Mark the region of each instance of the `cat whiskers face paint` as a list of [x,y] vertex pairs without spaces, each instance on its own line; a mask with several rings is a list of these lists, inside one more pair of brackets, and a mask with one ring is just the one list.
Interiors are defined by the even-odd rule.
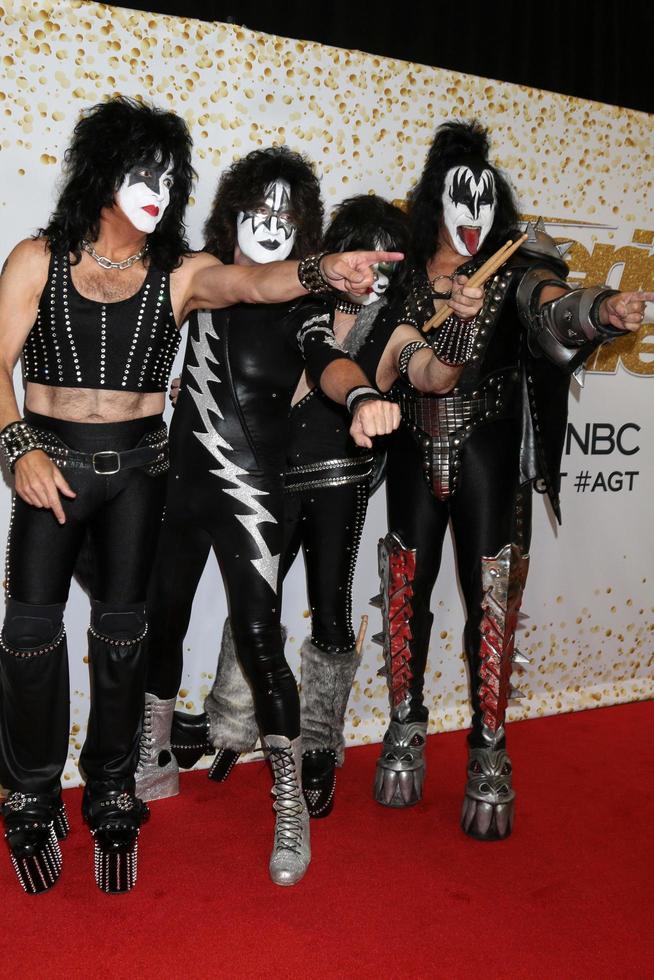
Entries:
[[262,203],[252,210],[239,212],[237,216],[237,244],[242,254],[255,263],[260,264],[287,259],[293,250],[297,231],[296,221],[291,206],[291,192],[289,184],[284,180],[280,179],[271,183],[265,188]]

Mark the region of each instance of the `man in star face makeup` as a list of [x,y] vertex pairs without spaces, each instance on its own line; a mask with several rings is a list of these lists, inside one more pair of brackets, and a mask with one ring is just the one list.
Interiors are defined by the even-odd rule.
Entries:
[[157,226],[170,202],[170,192],[174,180],[171,162],[159,163],[146,161],[137,164],[127,172],[116,194],[116,203],[136,229],[150,235]]
[[[72,573],[84,542],[90,540],[92,557],[89,657],[91,703],[87,734],[80,761],[86,780],[82,811],[94,838],[96,880],[102,891],[127,891],[135,884],[137,839],[148,809],[133,793],[143,701],[146,631],[145,592],[164,501],[167,435],[162,416],[169,372],[179,341],[178,329],[194,310],[221,309],[240,303],[283,303],[326,288],[362,292],[372,283],[371,264],[397,256],[381,253],[320,256],[256,266],[225,265],[212,253],[190,253],[183,221],[194,175],[188,129],[178,116],[121,96],[89,108],[78,121],[65,157],[65,179],[50,221],[37,237],[20,242],[10,254],[0,280],[0,444],[16,477],[7,564],[8,602],[0,646],[0,782],[11,791],[3,810],[7,840],[20,882],[30,892],[45,890],[57,881],[62,863],[56,836],[66,835],[60,788],[69,739],[68,661],[63,618]],[[25,368],[25,414],[21,419],[13,383],[14,368],[22,354]]]
[[[516,624],[529,561],[532,483],[542,479],[557,516],[560,466],[571,372],[598,345],[639,326],[649,293],[619,293],[606,288],[572,289],[565,281],[567,266],[541,223],[528,226],[528,240],[486,285],[479,315],[471,318],[458,304],[471,290],[465,279],[517,231],[518,214],[507,178],[488,161],[488,133],[476,123],[455,122],[438,128],[421,177],[409,198],[413,249],[417,263],[410,296],[397,319],[420,328],[446,300],[457,312],[425,338],[439,358],[457,371],[456,389],[441,395],[420,394],[410,373],[395,386],[394,395],[402,413],[402,425],[389,444],[387,474],[389,535],[380,546],[384,640],[391,716],[377,768],[374,794],[380,804],[395,807],[409,806],[421,799],[428,714],[422,694],[431,627],[430,599],[439,570],[443,541],[448,525],[452,526],[458,575],[467,608],[464,641],[470,676],[472,709],[468,772],[461,826],[471,836],[487,840],[505,838],[512,830],[514,799],[504,725],[507,700],[521,694],[510,685],[512,662],[525,662],[514,646]],[[416,353],[405,360],[409,371]]]
[[[295,680],[285,660],[280,623],[282,578],[284,481],[289,414],[293,394],[304,369],[327,396],[338,402],[356,444],[370,449],[373,436],[386,434],[399,425],[399,411],[382,399],[361,370],[336,343],[329,310],[324,305],[308,319],[299,303],[272,303],[258,306],[242,303],[217,312],[201,311],[191,319],[180,393],[171,427],[171,476],[149,603],[151,657],[137,787],[146,800],[176,794],[179,773],[171,749],[185,765],[191,765],[206,751],[219,750],[210,776],[221,780],[234,760],[223,753],[235,726],[235,703],[226,712],[216,709],[216,699],[228,700],[234,692],[224,680],[237,655],[252,690],[256,719],[250,721],[242,751],[257,737],[257,723],[274,769],[277,823],[269,874],[277,884],[294,884],[305,873],[310,857],[308,820],[300,783],[301,758],[299,697]],[[308,161],[282,146],[251,152],[223,174],[205,230],[207,250],[238,269],[266,269],[279,251],[303,257],[320,241],[322,212],[319,184]],[[199,579],[212,548],[218,559],[227,595],[230,616],[213,689],[202,716],[176,715],[171,747],[170,734],[183,665],[183,644]],[[393,260],[394,252],[381,252],[382,259]]]

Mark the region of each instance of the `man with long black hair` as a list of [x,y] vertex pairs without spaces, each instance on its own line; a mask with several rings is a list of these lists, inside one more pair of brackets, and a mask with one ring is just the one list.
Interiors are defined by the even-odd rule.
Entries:
[[[461,370],[455,389],[446,395],[422,397],[404,380],[394,390],[404,421],[390,445],[387,476],[389,536],[379,549],[391,719],[377,767],[375,798],[384,805],[402,807],[421,799],[428,714],[422,696],[431,625],[430,598],[438,574],[445,532],[451,520],[459,576],[467,613],[464,639],[472,692],[472,727],[462,825],[467,834],[486,840],[504,838],[511,832],[514,796],[504,726],[512,663],[520,657],[514,647],[515,626],[527,572],[531,525],[531,487],[536,478],[542,480],[558,517],[558,493],[570,374],[596,346],[640,325],[645,301],[654,299],[654,293],[618,293],[603,286],[572,290],[566,283],[567,265],[540,223],[528,226],[528,240],[488,282],[480,315],[464,323],[452,317],[426,337],[440,359]],[[413,248],[418,265],[411,297],[397,318],[420,328],[434,314],[434,304],[448,296],[459,272],[470,276],[500,246],[517,235],[518,215],[508,181],[488,160],[488,133],[476,123],[452,122],[438,128],[421,177],[410,197]]]
[[[0,646],[0,719],[1,781],[11,792],[3,808],[6,837],[19,881],[30,894],[46,890],[58,879],[61,863],[59,841],[68,831],[59,789],[69,738],[68,666],[63,616],[73,569],[83,540],[89,535],[94,556],[89,654],[91,709],[80,765],[86,779],[82,811],[94,837],[96,880],[103,891],[127,891],[135,883],[137,837],[148,810],[133,792],[143,694],[146,585],[164,501],[167,437],[161,416],[169,372],[179,342],[177,329],[194,309],[224,307],[237,302],[283,302],[328,285],[365,291],[373,280],[368,268],[379,256],[326,256],[251,268],[226,266],[210,254],[189,252],[183,221],[193,178],[190,135],[180,117],[119,96],[88,110],[77,124],[66,158],[65,182],[51,220],[37,238],[21,242],[9,255],[0,286],[0,441],[16,479],[6,569],[7,608]],[[25,412],[21,419],[13,387],[13,370],[22,353],[26,385]]]
[[[301,304],[277,303],[255,306],[244,303],[210,313],[203,310],[191,318],[180,394],[171,428],[171,470],[165,517],[150,594],[151,654],[137,785],[147,800],[177,793],[178,767],[171,753],[170,732],[182,668],[182,648],[197,586],[211,548],[218,560],[229,600],[230,627],[216,677],[216,696],[227,696],[220,683],[230,656],[237,655],[250,684],[259,726],[274,769],[277,821],[269,872],[275,883],[294,885],[304,874],[310,859],[308,821],[300,784],[300,727],[297,685],[284,656],[280,622],[283,537],[283,476],[291,397],[304,368],[327,395],[342,404],[352,436],[359,445],[370,447],[372,435],[389,433],[400,422],[397,407],[381,400],[363,373],[336,343],[328,311],[323,308],[305,319]],[[222,175],[205,231],[207,250],[237,268],[264,268],[274,257],[304,256],[317,247],[321,233],[322,207],[318,180],[306,159],[282,146],[247,153]],[[224,732],[218,729],[217,710],[207,716],[187,717],[183,735],[195,760],[212,747],[225,747]],[[219,778],[224,757],[220,754],[212,775]]]

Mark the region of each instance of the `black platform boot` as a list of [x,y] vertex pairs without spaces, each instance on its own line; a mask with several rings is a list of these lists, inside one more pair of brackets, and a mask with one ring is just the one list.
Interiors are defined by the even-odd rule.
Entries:
[[110,894],[129,892],[136,884],[137,870],[138,839],[141,824],[149,819],[149,809],[141,800],[110,782],[96,782],[85,786],[82,808],[82,813],[94,839],[94,868],[96,884],[104,892]]
[[[36,607],[10,600],[7,605],[8,615],[0,642],[0,777],[6,786],[15,787],[2,807],[5,835],[14,869],[22,887],[28,894],[38,894],[52,887],[60,876],[62,859],[59,842],[67,836],[69,829],[59,785],[68,750],[69,726],[69,690],[66,639],[61,620],[63,605]],[[59,631],[53,640],[37,645],[32,643],[58,627]]]
[[9,847],[12,864],[21,885],[27,894],[38,894],[51,888],[57,881],[61,872],[62,858],[59,842],[67,837],[69,829],[65,808],[60,794],[31,794],[12,792],[2,806],[6,840]]
[[91,703],[86,740],[80,756],[80,767],[87,779],[82,805],[82,813],[94,839],[95,880],[99,888],[107,894],[131,891],[136,881],[139,828],[149,815],[148,807],[134,794],[134,777],[138,755],[140,726],[144,700],[145,654],[145,629],[140,611],[136,623],[143,629],[139,636],[121,639],[115,625],[124,619],[133,631],[135,617],[129,610],[103,613],[101,605],[94,601],[94,620],[112,631],[109,635],[102,635],[95,626],[89,630],[89,664],[91,683]]
[[208,716],[204,712],[197,715],[176,711],[173,714],[171,734],[171,746],[172,752],[181,768],[190,769],[205,755],[213,755],[215,750],[209,739],[210,729]]
[[309,813],[312,818],[326,818],[333,809],[337,766],[343,765],[345,744],[343,734],[345,713],[354,678],[360,661],[360,655],[355,646],[336,652],[324,652],[308,636],[301,646],[301,680],[300,693],[301,731],[303,751],[302,770],[302,785]]

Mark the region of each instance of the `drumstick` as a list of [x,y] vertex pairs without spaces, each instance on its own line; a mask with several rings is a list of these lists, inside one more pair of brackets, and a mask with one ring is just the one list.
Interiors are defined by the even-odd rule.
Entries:
[[[466,285],[475,287],[483,285],[508,259],[527,239],[529,235],[525,233],[514,242],[510,239],[499,249],[471,276]],[[434,314],[422,327],[422,332],[427,333],[440,326],[453,310],[445,304],[439,312]]]
[[364,614],[361,617],[361,621],[359,630],[355,645],[356,654],[360,654],[363,646],[368,624],[368,616]]

